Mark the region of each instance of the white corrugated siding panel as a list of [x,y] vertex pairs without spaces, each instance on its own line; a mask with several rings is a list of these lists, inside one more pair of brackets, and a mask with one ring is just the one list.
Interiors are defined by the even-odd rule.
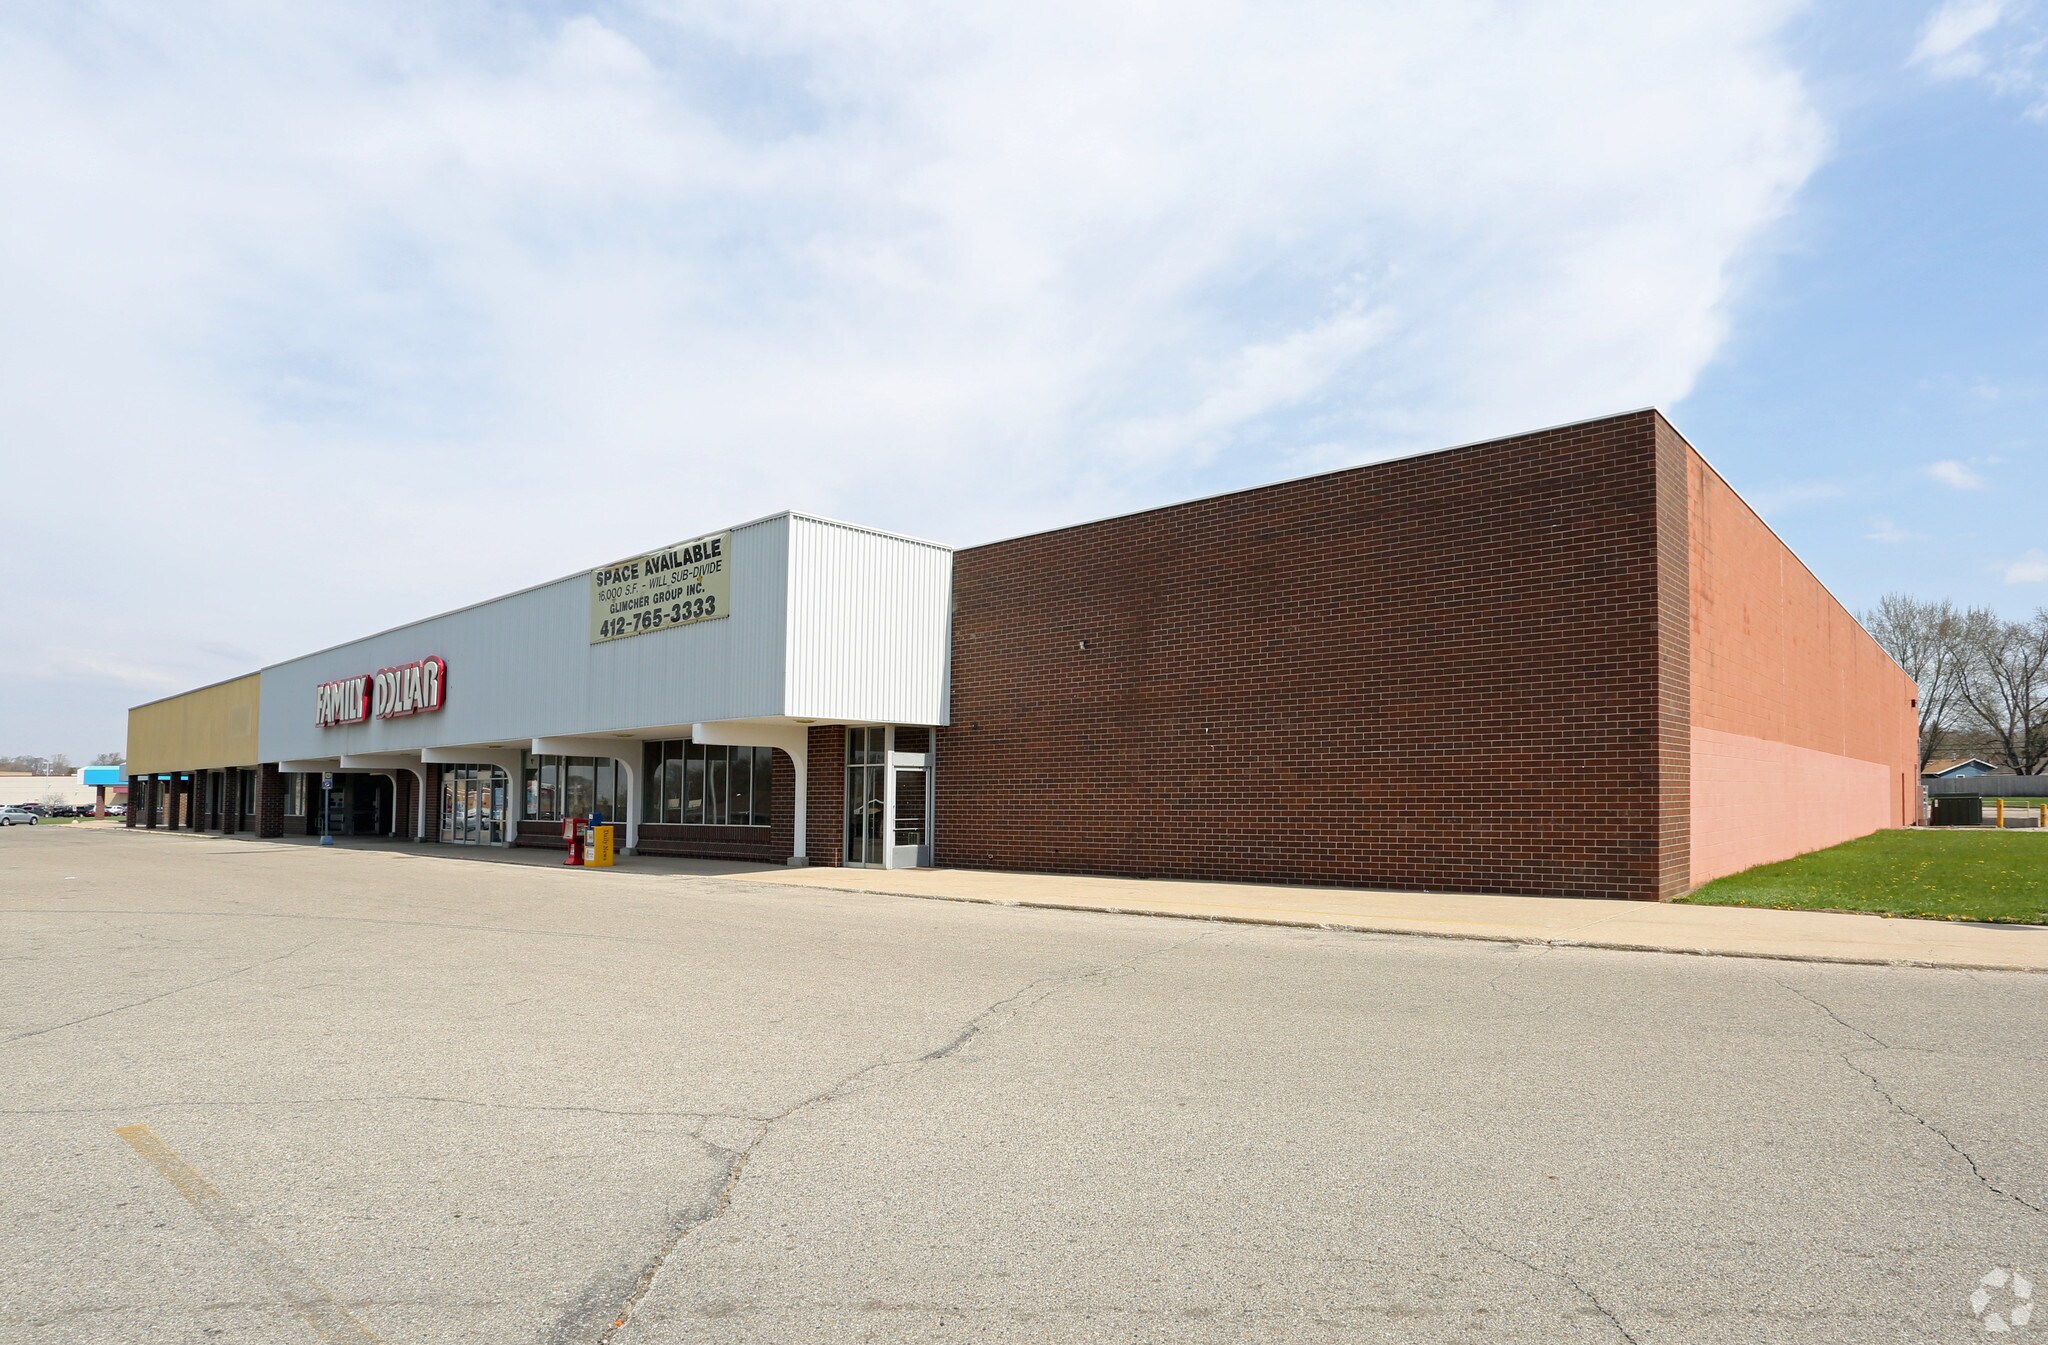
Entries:
[[[265,669],[262,686],[261,741],[265,758],[276,760],[460,744],[522,741],[535,736],[615,732],[720,719],[782,714],[787,617],[789,519],[780,515],[734,530],[729,618],[597,645],[589,644],[589,575],[585,573]],[[323,729],[313,724],[316,685],[431,656],[440,655],[449,666],[445,709],[437,713]]]
[[952,554],[949,548],[798,515],[792,518],[789,549],[791,588],[786,701],[789,715],[820,720],[934,725],[948,723]]

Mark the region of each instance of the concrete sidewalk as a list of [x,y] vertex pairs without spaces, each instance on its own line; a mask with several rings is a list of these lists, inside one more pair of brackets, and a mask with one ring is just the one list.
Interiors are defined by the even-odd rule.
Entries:
[[735,880],[971,902],[1511,942],[1847,963],[2048,972],[2048,927],[1946,922],[1864,915],[1580,899],[1395,892],[934,869],[894,870],[813,868],[764,870],[730,875]]

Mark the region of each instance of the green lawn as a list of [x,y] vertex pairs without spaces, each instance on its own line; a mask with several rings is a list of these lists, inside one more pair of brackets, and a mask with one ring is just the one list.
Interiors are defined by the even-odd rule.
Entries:
[[1711,882],[1682,900],[1696,903],[1793,909],[1854,911],[1932,919],[2048,924],[2048,835],[2034,830],[2007,833],[1920,828],[1884,831],[1839,846],[1752,869]]

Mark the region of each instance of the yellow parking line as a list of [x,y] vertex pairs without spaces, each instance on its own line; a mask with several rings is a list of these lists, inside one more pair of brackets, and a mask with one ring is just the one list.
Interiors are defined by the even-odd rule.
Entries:
[[116,1127],[115,1133],[158,1172],[310,1327],[321,1341],[384,1344],[382,1338],[344,1308],[325,1289],[295,1265],[208,1182],[143,1123]]

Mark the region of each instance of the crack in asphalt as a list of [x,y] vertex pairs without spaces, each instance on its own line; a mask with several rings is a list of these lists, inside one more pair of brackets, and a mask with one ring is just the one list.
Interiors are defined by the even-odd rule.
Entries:
[[1554,950],[1558,945],[1556,944],[1510,945],[1513,950],[1507,965],[1497,972],[1488,981],[1488,991],[1522,1003],[1528,1002],[1524,997],[1506,988],[1502,983],[1510,977],[1518,976],[1542,956]]
[[1620,1337],[1631,1345],[1641,1345],[1640,1339],[1626,1327],[1604,1301],[1575,1276],[1561,1266],[1555,1269],[1543,1266],[1482,1238],[1455,1220],[1443,1215],[1423,1211],[1424,1215],[1454,1230],[1468,1241],[1499,1258],[1539,1275],[1556,1280],[1568,1286],[1584,1301],[1592,1306]]
[[[1898,1114],[1914,1122],[1936,1138],[1966,1164],[1974,1178],[1989,1191],[2037,1214],[2048,1215],[2048,1209],[1996,1183],[1984,1172],[1975,1158],[1943,1129],[1901,1102],[1880,1080],[1877,1075],[1857,1062],[1853,1057],[1860,1052],[1847,1050],[1838,1056],[1843,1065],[1864,1079],[1876,1095]],[[1770,977],[1776,984],[1819,1009],[1838,1025],[1866,1039],[1885,1052],[1898,1049],[1874,1034],[1844,1019],[1826,1003],[1796,987]]]
[[203,979],[178,986],[135,1000],[103,1009],[72,1019],[17,1033],[0,1040],[0,1044],[7,1044],[43,1035],[143,1006],[171,996],[217,983],[290,957],[319,941],[309,940],[284,952]]
[[1814,1006],[1840,1026],[1865,1038],[1884,1050],[1894,1049],[1890,1043],[1863,1028],[1844,1019],[1829,1005],[1803,990],[1774,977],[1770,977],[1774,984]]
[[1988,1190],[2037,1214],[2048,1215],[2048,1209],[2029,1200],[2017,1193],[2000,1186],[1985,1174],[1973,1156],[1942,1129],[1902,1103],[1887,1090],[1874,1074],[1855,1062],[1850,1052],[1840,1055],[1843,1064],[1866,1080],[1874,1092],[1895,1111],[1916,1123],[1938,1139],[1965,1163],[1976,1180]]
[[[657,1282],[670,1256],[691,1236],[727,1213],[748,1164],[778,1126],[810,1110],[864,1092],[871,1077],[888,1070],[912,1071],[954,1055],[980,1035],[1008,1009],[1036,1004],[1065,988],[1127,974],[1140,965],[1217,936],[1220,931],[1209,931],[1139,954],[1118,963],[1040,977],[976,1013],[950,1040],[915,1056],[874,1061],[846,1075],[828,1087],[797,1102],[772,1117],[756,1120],[756,1132],[739,1150],[721,1150],[729,1155],[725,1170],[654,1257],[644,1266],[612,1321],[596,1336],[596,1345],[606,1345],[630,1324]],[[566,1320],[558,1325],[553,1339],[564,1342],[575,1323]]]

